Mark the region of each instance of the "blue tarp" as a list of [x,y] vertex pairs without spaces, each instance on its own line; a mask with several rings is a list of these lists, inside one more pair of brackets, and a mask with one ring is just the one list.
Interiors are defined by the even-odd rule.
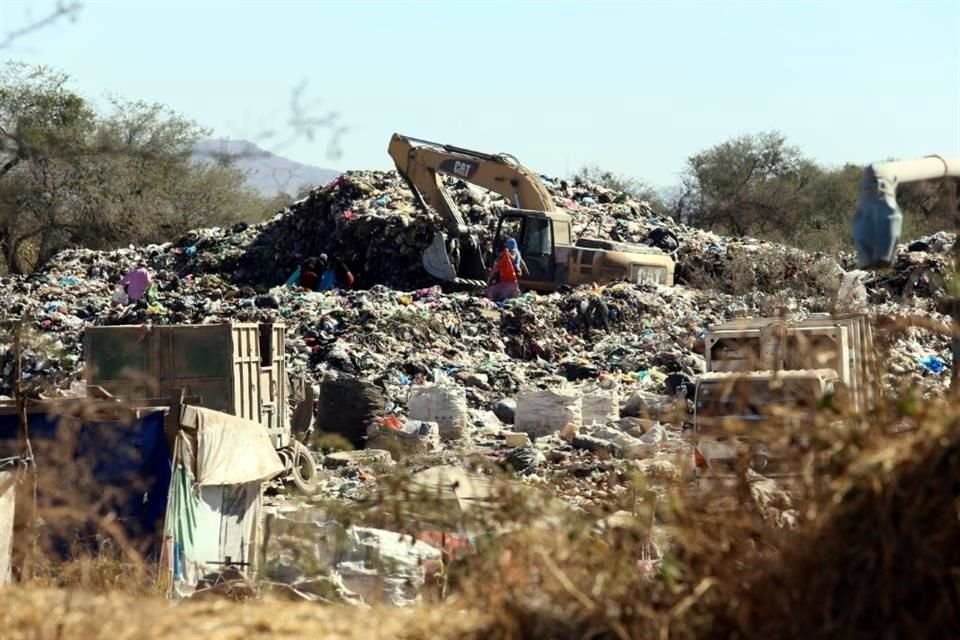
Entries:
[[[130,425],[115,421],[87,422],[77,427],[77,421],[62,421],[57,417],[39,413],[27,414],[30,435],[38,465],[43,466],[45,455],[61,436],[64,443],[76,436],[73,461],[90,470],[89,480],[101,488],[114,490],[119,497],[110,504],[132,540],[149,542],[153,552],[159,549],[158,528],[164,518],[171,475],[171,457],[164,430],[165,418],[163,411],[156,411]],[[16,415],[0,415],[0,453],[14,455],[20,454],[19,423]],[[41,484],[38,498],[43,506],[43,488]],[[61,433],[61,429],[75,429],[76,433]]]

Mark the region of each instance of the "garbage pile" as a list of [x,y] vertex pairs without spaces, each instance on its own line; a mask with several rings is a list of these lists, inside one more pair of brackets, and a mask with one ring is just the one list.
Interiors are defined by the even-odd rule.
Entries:
[[[104,252],[65,250],[43,271],[29,276],[0,278],[4,298],[0,316],[6,327],[25,315],[31,335],[24,341],[24,375],[28,392],[38,393],[42,386],[64,387],[77,380],[82,362],[80,339],[83,327],[92,324],[168,324],[284,320],[291,328],[287,350],[291,372],[317,383],[330,371],[369,379],[384,390],[390,411],[404,411],[406,391],[415,380],[433,380],[439,371],[465,385],[470,406],[484,409],[528,384],[548,386],[558,379],[588,379],[606,371],[657,387],[662,377],[672,373],[697,374],[703,362],[693,349],[699,334],[710,325],[727,319],[734,304],[751,314],[769,314],[784,305],[798,313],[828,310],[852,257],[844,256],[840,262],[753,239],[730,239],[680,225],[657,215],[649,205],[595,185],[545,181],[559,205],[573,212],[575,233],[636,243],[656,228],[667,228],[680,238],[676,288],[656,288],[619,284],[593,290],[585,288],[548,295],[527,294],[500,308],[477,296],[443,293],[429,281],[419,257],[441,224],[436,217],[419,212],[407,187],[394,172],[348,172],[264,223],[195,231],[172,243]],[[876,313],[883,315],[921,314],[943,323],[935,307],[935,287],[913,286],[910,305],[902,306],[903,291],[917,264],[944,265],[953,237],[939,233],[901,250],[895,270],[867,277],[864,283]],[[279,287],[303,257],[322,253],[343,258],[357,275],[359,291],[306,293]],[[890,343],[901,375],[927,376],[934,370],[917,362],[932,356],[950,365],[944,338],[914,328]],[[475,232],[491,234],[505,199],[453,180],[448,186]],[[138,306],[113,306],[110,294],[124,273],[142,260],[153,274],[157,289],[153,303]],[[11,395],[15,366],[11,348],[0,351],[0,395]],[[12,345],[12,332],[5,331],[4,345]]]
[[[595,185],[546,181],[558,204],[574,214],[574,234],[637,243],[659,228],[680,238],[675,286],[615,284],[562,290],[546,295],[529,292],[499,305],[475,294],[445,292],[425,274],[419,258],[441,225],[436,217],[419,212],[406,185],[393,172],[349,172],[262,224],[199,230],[166,244],[104,252],[63,251],[43,271],[24,277],[0,277],[0,396],[12,396],[17,372],[14,323],[24,320],[20,335],[24,393],[47,397],[81,385],[83,329],[88,326],[283,321],[288,327],[285,350],[290,377],[303,377],[317,389],[317,422],[326,433],[339,435],[357,449],[320,456],[321,489],[314,499],[358,504],[378,491],[379,468],[397,464],[424,473],[438,467],[464,469],[470,456],[509,472],[525,485],[546,485],[569,507],[603,506],[621,497],[635,473],[642,473],[656,490],[690,480],[692,455],[682,427],[693,379],[704,370],[703,335],[708,328],[730,319],[734,311],[767,316],[786,306],[796,315],[832,310],[840,298],[890,321],[912,314],[944,328],[948,319],[937,311],[940,281],[953,237],[942,233],[902,251],[892,272],[881,274],[857,274],[849,255],[837,260],[751,239],[728,239],[658,216],[649,205]],[[428,578],[424,567],[438,558],[433,547],[405,542],[379,527],[344,526],[281,505],[269,570],[273,580],[298,596],[321,600],[410,603]],[[948,338],[925,326],[877,331],[886,385],[920,384],[935,392],[947,385],[950,356]],[[356,289],[309,293],[282,285],[301,260],[322,253],[344,259],[357,278]],[[449,187],[474,232],[489,239],[506,200],[451,180]],[[156,290],[143,304],[115,303],[113,290],[124,273],[142,261],[152,274]],[[772,521],[787,523],[794,519],[787,507],[769,515]],[[387,581],[379,581],[378,563],[394,566]],[[300,539],[313,540],[312,546],[289,555]],[[348,538],[348,546],[334,551],[333,538]]]
[[[937,299],[942,297],[947,290],[946,278],[949,270],[956,237],[955,233],[939,232],[931,236],[914,241],[900,248],[895,258],[893,267],[889,270],[872,274],[865,274],[863,281],[868,288],[871,303],[881,303],[891,301],[912,304],[914,300]],[[848,254],[841,257],[844,267],[850,270],[855,268],[855,255]]]
[[[390,403],[389,410],[404,406],[407,389],[418,380],[432,381],[442,374],[465,386],[470,406],[486,408],[523,385],[589,378],[607,370],[637,381],[656,369],[694,374],[702,364],[691,350],[697,335],[707,324],[722,321],[733,298],[692,290],[615,285],[595,292],[584,290],[546,296],[528,293],[500,308],[483,298],[464,293],[445,294],[437,287],[404,293],[378,286],[368,290],[312,294],[279,287],[265,294],[234,287],[218,276],[185,277],[175,286],[162,286],[154,304],[139,306],[110,306],[110,281],[87,279],[81,272],[75,285],[61,286],[62,277],[37,276],[7,290],[7,310],[14,319],[26,311],[30,316],[24,363],[25,382],[45,382],[62,387],[79,378],[82,361],[82,328],[88,324],[197,324],[227,321],[284,321],[289,329],[286,350],[290,372],[318,384],[328,372],[360,377],[381,386]],[[4,351],[1,393],[10,395],[15,368],[12,353]],[[588,312],[591,301],[600,303],[602,323]]]
[[[177,275],[221,275],[237,286],[265,287],[284,281],[302,259],[324,253],[342,258],[357,277],[357,287],[368,288],[378,284],[408,291],[434,284],[421,265],[421,255],[443,224],[437,215],[420,211],[408,187],[396,173],[351,171],[313,192],[264,223],[194,231],[168,244],[143,248],[134,257],[129,250],[98,255],[112,263],[101,266],[102,276],[115,276],[138,256],[146,259],[151,269]],[[776,244],[750,239],[730,239],[683,225],[655,213],[650,205],[596,185],[545,180],[558,206],[572,213],[574,238],[593,237],[625,242],[641,242],[658,227],[672,231],[679,239],[677,278],[680,283],[738,294],[753,290],[777,292],[784,278],[792,279],[795,288],[822,295],[830,283],[823,278],[839,277],[840,267],[826,256],[812,256]],[[493,236],[500,211],[510,205],[505,198],[449,178],[447,187],[481,245]],[[87,263],[98,258],[82,251],[65,253],[51,270],[62,271],[65,262],[76,260]]]

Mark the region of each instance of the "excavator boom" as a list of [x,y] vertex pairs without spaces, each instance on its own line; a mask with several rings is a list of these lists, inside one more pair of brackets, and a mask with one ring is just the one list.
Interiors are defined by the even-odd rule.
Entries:
[[519,163],[514,157],[507,154],[488,154],[459,147],[393,134],[388,151],[395,164],[399,174],[409,182],[418,198],[436,209],[445,219],[453,232],[453,224],[464,227],[462,215],[444,190],[442,175],[449,175],[502,195],[508,199],[514,208],[550,212],[556,211],[552,197],[536,174]]
[[672,285],[675,263],[661,245],[672,238],[674,252],[680,244],[676,237],[662,229],[658,240],[651,235],[641,246],[586,238],[573,239],[571,215],[556,206],[550,193],[538,175],[507,154],[489,154],[455,146],[408,137],[394,133],[387,149],[399,173],[406,181],[422,209],[439,213],[446,227],[446,235],[438,231],[421,259],[425,270],[439,280],[479,288],[486,284],[491,275],[484,264],[485,254],[445,187],[444,176],[448,175],[503,195],[511,204],[501,212],[492,250],[493,256],[503,248],[497,245],[508,236],[514,237],[524,257],[523,273],[519,282],[522,288],[551,292],[561,286],[611,282],[621,280]]
[[859,268],[884,268],[892,266],[902,227],[902,215],[896,200],[896,189],[899,184],[950,177],[960,177],[960,158],[936,155],[914,160],[898,161],[871,164],[865,170],[861,183],[859,200],[853,223],[854,239],[858,253]]
[[[863,269],[887,268],[893,264],[902,226],[902,216],[896,200],[896,188],[901,183],[913,182],[953,177],[960,178],[960,158],[936,155],[920,159],[877,163],[868,166],[864,173],[858,205],[853,221],[853,233],[858,255],[859,266]],[[944,300],[953,320],[954,333],[951,343],[952,357],[951,388],[954,395],[960,397],[960,301],[956,297]],[[952,248],[955,257],[960,264],[960,232]],[[955,199],[951,206],[956,207]]]

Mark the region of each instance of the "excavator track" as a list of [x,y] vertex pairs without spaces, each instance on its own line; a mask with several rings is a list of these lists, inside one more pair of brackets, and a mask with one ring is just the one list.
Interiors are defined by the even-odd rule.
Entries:
[[456,290],[460,291],[477,290],[481,290],[486,288],[487,284],[485,281],[472,279],[456,278],[448,282],[449,284],[454,286]]

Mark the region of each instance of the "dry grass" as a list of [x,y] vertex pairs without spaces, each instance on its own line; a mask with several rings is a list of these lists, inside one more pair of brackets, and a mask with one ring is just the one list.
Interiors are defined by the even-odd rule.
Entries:
[[75,590],[9,589],[1,592],[4,607],[0,611],[0,634],[6,640],[181,640],[187,639],[230,640],[312,638],[332,638],[361,640],[420,638],[480,638],[490,616],[474,611],[459,611],[449,607],[423,608],[416,611],[330,607],[270,600],[240,604],[223,601],[189,602],[175,604],[158,598],[139,598],[119,591],[99,596]]
[[953,634],[960,620],[960,522],[957,499],[960,494],[960,419],[949,418],[932,422],[899,441],[882,443],[861,455],[843,478],[837,479],[829,509],[791,544],[785,547],[780,561],[767,567],[753,580],[740,589],[734,605],[721,613],[715,637],[814,638],[945,637]]
[[959,526],[955,501],[960,492],[960,424],[947,414],[925,417],[915,432],[894,438],[879,429],[846,441],[855,451],[848,459],[831,452],[830,485],[817,501],[806,506],[796,530],[776,527],[758,507],[715,515],[683,501],[683,493],[672,488],[656,516],[671,539],[659,574],[645,578],[638,563],[649,532],[639,525],[597,535],[594,514],[583,514],[580,526],[536,527],[533,513],[526,527],[498,539],[456,570],[456,585],[448,599],[411,610],[357,608],[286,602],[272,597],[239,603],[216,600],[173,604],[149,593],[142,583],[119,580],[121,560],[95,560],[62,569],[54,584],[75,584],[71,589],[41,588],[42,581],[4,591],[0,626],[3,638],[60,639],[202,637],[215,639],[300,637],[381,638],[757,638],[820,637],[876,638],[896,630],[895,637],[932,637],[934,631],[953,628],[958,619]]

